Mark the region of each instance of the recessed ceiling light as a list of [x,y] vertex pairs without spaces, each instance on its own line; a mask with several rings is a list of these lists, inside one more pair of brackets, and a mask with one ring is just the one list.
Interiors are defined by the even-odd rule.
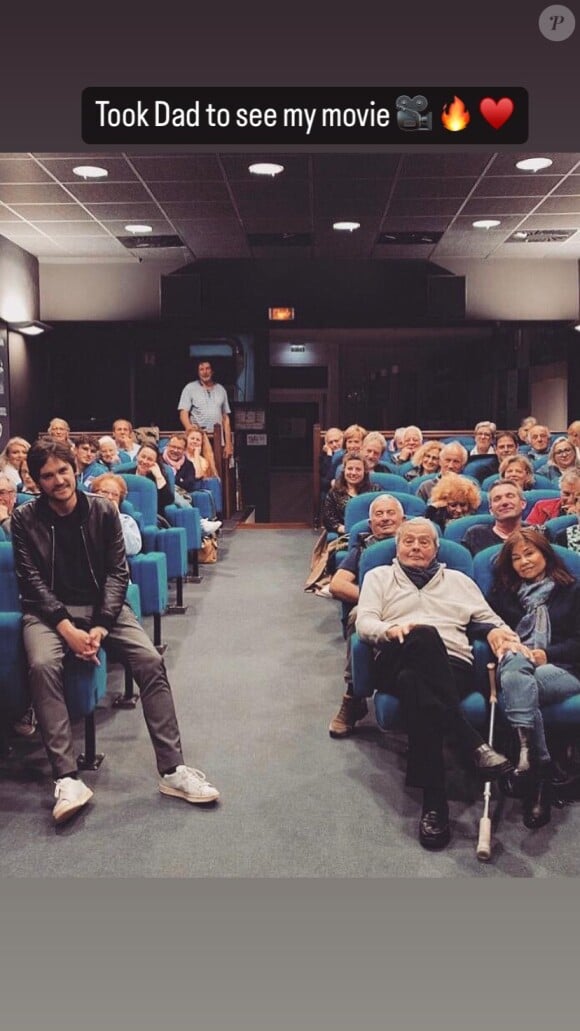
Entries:
[[104,178],[108,176],[108,170],[99,166],[85,165],[73,167],[73,173],[81,178],[92,179]]
[[137,235],[140,235],[152,232],[152,226],[145,224],[129,224],[124,226],[125,230],[130,233]]
[[284,166],[276,163],[266,162],[259,162],[249,165],[249,170],[252,174],[261,175],[268,175],[273,177],[279,174],[284,170]]
[[579,323],[575,325],[574,328],[575,331],[580,332],[580,323]]
[[360,223],[356,221],[350,221],[340,221],[333,223],[333,229],[339,231],[345,231],[352,232],[360,228]]
[[524,159],[515,163],[516,167],[522,170],[536,172],[542,169],[550,167],[553,163],[552,159],[539,157]]
[[477,220],[472,223],[473,227],[478,228],[484,229],[488,229],[496,227],[501,224],[501,220],[493,219],[480,219],[482,220]]

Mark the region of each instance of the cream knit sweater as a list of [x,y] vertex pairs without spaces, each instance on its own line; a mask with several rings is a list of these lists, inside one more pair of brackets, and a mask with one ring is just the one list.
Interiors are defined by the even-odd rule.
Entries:
[[386,631],[397,625],[411,623],[436,627],[450,656],[472,663],[473,655],[466,631],[470,622],[484,623],[496,628],[506,625],[490,607],[475,582],[459,571],[448,569],[443,563],[429,583],[419,590],[405,574],[395,558],[392,565],[380,566],[370,570],[365,576],[361,589],[357,608],[356,629],[361,638],[371,645],[384,646],[387,642]]

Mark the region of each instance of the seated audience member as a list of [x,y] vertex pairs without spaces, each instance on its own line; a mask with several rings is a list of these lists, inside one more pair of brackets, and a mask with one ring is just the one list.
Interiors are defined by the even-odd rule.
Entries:
[[481,495],[477,486],[473,481],[450,471],[443,476],[433,486],[426,511],[425,516],[437,525],[442,533],[449,521],[471,514],[475,513],[479,507],[481,500]]
[[550,448],[548,455],[547,463],[538,467],[536,472],[554,482],[558,483],[563,473],[572,468],[580,468],[577,457],[576,449],[572,442],[566,437],[558,437]]
[[22,462],[20,468],[20,473],[21,481],[18,489],[20,492],[35,495],[40,493],[38,488],[29,473],[27,459],[25,458]]
[[495,452],[493,444],[496,430],[496,424],[488,421],[482,421],[477,423],[474,429],[474,439],[475,443],[470,452],[470,456],[493,455]]
[[412,459],[413,456],[421,446],[423,442],[423,436],[422,431],[418,426],[411,425],[404,428],[402,435],[400,448],[394,452],[394,460],[396,464],[402,464]]
[[105,435],[98,438],[99,452],[99,461],[110,471],[119,465],[129,463],[131,459],[128,453],[124,451],[119,451],[114,438],[109,435]]
[[520,454],[502,460],[499,467],[499,476],[500,480],[512,482],[518,484],[522,490],[528,490],[534,487],[535,480],[533,467],[528,457]]
[[552,783],[560,783],[566,775],[552,760],[547,744],[541,709],[544,705],[561,701],[580,692],[580,586],[542,533],[532,528],[511,533],[496,560],[490,602],[495,610],[519,636],[521,645],[508,644],[499,654],[498,675],[503,709],[519,740],[519,760],[511,778],[513,794],[523,797],[523,823],[530,829],[541,827],[550,820]]
[[364,438],[360,451],[365,463],[368,472],[389,472],[390,469],[388,465],[380,461],[381,457],[386,449],[386,440],[382,434],[377,431],[370,431]]
[[[203,489],[203,478],[197,476],[194,462],[186,457],[186,434],[178,433],[171,436],[162,454],[163,460],[173,471],[175,478],[175,503],[185,506],[193,505],[195,508],[195,502],[191,495],[194,490]],[[222,524],[220,520],[211,520],[200,516],[201,528],[205,535],[215,534]],[[197,459],[200,468],[207,467],[207,463],[199,453]],[[201,434],[194,430],[188,433],[199,435],[201,448]]]
[[[9,478],[0,473],[0,526],[7,540],[11,540],[11,517],[16,503],[16,488]],[[20,736],[29,737],[35,733],[37,722],[33,707],[31,705],[20,718],[20,719],[12,724],[13,731]]]
[[345,689],[340,709],[329,725],[329,735],[334,738],[342,738],[352,733],[357,722],[365,717],[368,711],[366,699],[353,697],[353,690],[351,664],[351,641],[354,631],[359,593],[358,585],[360,561],[363,551],[371,544],[394,536],[406,516],[400,501],[387,494],[379,494],[371,503],[369,509],[369,531],[361,532],[330,581],[329,590],[331,595],[350,606],[345,626],[346,646],[346,658],[344,675]]
[[126,499],[128,491],[127,485],[122,476],[110,472],[106,472],[93,478],[90,489],[92,493],[111,501],[118,512],[122,530],[125,549],[127,556],[134,556],[142,551],[142,539],[139,527],[135,519],[127,513],[120,512],[120,505]]
[[47,433],[51,440],[72,445],[70,438],[70,427],[67,421],[60,418],[56,417],[51,420],[47,428]]
[[467,530],[461,542],[473,555],[495,544],[503,543],[512,532],[526,526],[522,521],[522,514],[526,505],[521,489],[517,484],[507,481],[498,481],[490,487],[488,494],[489,509],[496,521],[492,524],[475,524]]
[[463,472],[467,463],[468,454],[465,448],[458,442],[451,442],[443,446],[439,454],[439,460],[440,470],[438,475],[432,479],[425,480],[419,487],[417,491],[417,495],[426,501],[428,500],[434,485],[441,476],[448,472],[454,472],[458,474]]
[[410,481],[424,475],[434,475],[439,471],[440,453],[444,445],[438,441],[428,441],[422,445],[415,451],[410,460],[413,467],[404,474],[404,478]]
[[405,719],[408,739],[406,784],[424,790],[418,841],[427,849],[444,848],[450,841],[449,815],[445,780],[444,739],[448,733],[485,781],[495,779],[512,769],[509,760],[486,744],[477,730],[468,722],[460,707],[461,700],[475,689],[472,649],[467,636],[468,627],[474,623],[484,632],[495,655],[517,636],[489,606],[475,582],[461,572],[449,569],[437,561],[439,538],[437,528],[427,519],[420,517],[404,521],[397,531],[396,557],[391,565],[379,566],[367,572],[359,594],[356,629],[361,638],[377,650],[376,674],[378,690],[383,683],[389,692],[399,697]]
[[403,437],[406,427],[397,427],[394,432],[393,437],[388,441],[387,450],[393,454],[397,454],[401,449],[403,445]]
[[357,424],[351,424],[345,429],[344,434],[343,446],[346,452],[360,451],[364,438],[367,434],[368,430]]
[[568,438],[576,449],[578,459],[580,462],[580,420],[573,420],[570,424],[567,430]]
[[139,449],[139,444],[136,439],[132,424],[128,420],[122,419],[118,419],[114,421],[112,428],[112,435],[119,451],[125,452],[131,460],[135,458]]
[[567,471],[561,476],[559,483],[560,497],[541,499],[534,504],[527,517],[527,523],[531,525],[541,525],[549,520],[562,515],[570,514],[573,506],[576,493],[580,491],[580,471],[575,468]]
[[530,449],[528,455],[531,461],[545,456],[547,460],[550,449],[550,437],[551,435],[549,427],[537,423],[530,428],[528,436],[530,445]]
[[129,579],[121,526],[116,508],[109,501],[77,490],[73,457],[66,443],[37,442],[28,453],[30,472],[42,492],[37,499],[14,510],[12,529],[16,574],[22,599],[24,646],[27,658],[31,696],[56,784],[53,821],[60,825],[85,806],[94,793],[79,777],[73,734],[64,694],[63,659],[67,649],[87,663],[97,663],[99,647],[127,664],[140,689],[142,707],[156,759],[161,793],[199,804],[214,802],[220,795],[201,772],[184,765],[178,724],[164,662],[124,599]]
[[6,445],[0,456],[0,472],[10,480],[16,488],[22,483],[21,471],[22,462],[26,460],[27,454],[30,448],[29,442],[21,437],[13,437],[8,440]]
[[536,425],[537,421],[536,418],[531,415],[523,418],[518,429],[517,434],[520,445],[526,447],[530,444],[529,437],[529,432],[532,426]]
[[332,477],[332,457],[336,452],[342,448],[344,436],[342,430],[336,427],[332,427],[326,430],[324,438],[324,442],[319,459],[320,481],[320,489],[322,493],[326,493],[330,488]]
[[503,461],[505,458],[512,457],[518,453],[518,439],[516,434],[509,431],[502,431],[496,436],[495,449],[496,456],[499,462]]
[[92,481],[96,477],[106,471],[106,466],[97,460],[98,448],[94,441],[89,435],[83,434],[77,438],[75,445],[75,456],[77,475],[76,477],[78,486],[85,489],[90,490]]
[[580,479],[579,477],[573,498],[568,505],[566,515],[576,516],[576,522],[560,531],[556,536],[555,543],[570,550],[580,553]]
[[322,518],[323,525],[327,532],[332,532],[341,535],[345,533],[344,514],[347,502],[350,498],[369,491],[379,492],[379,487],[371,484],[364,460],[359,452],[346,452],[340,470],[333,486],[324,500]]
[[0,475],[0,527],[9,540],[11,536],[11,517],[16,501],[16,488],[11,479],[2,472]]
[[191,429],[186,433],[186,449],[185,454],[187,459],[193,464],[197,478],[219,478],[215,463],[215,459],[212,447],[208,437],[204,430],[197,425],[193,425]]
[[159,450],[152,444],[146,444],[141,446],[137,454],[134,473],[148,478],[155,484],[157,491],[158,516],[164,517],[164,508],[174,502],[174,492],[170,486],[167,473],[164,469]]

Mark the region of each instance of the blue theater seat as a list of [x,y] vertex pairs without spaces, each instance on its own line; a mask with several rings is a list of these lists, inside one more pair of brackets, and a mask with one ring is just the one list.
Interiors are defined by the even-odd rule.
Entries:
[[[31,705],[27,682],[26,662],[22,640],[22,615],[14,565],[14,556],[11,542],[0,542],[0,711],[4,722],[16,719]],[[64,658],[64,687],[66,703],[72,721],[85,718],[85,751],[79,758],[79,765],[85,768],[97,769],[104,755],[97,754],[95,748],[94,710],[98,702],[106,693],[107,679],[107,664],[105,651],[101,648],[98,653],[99,665],[77,659],[69,652]]]

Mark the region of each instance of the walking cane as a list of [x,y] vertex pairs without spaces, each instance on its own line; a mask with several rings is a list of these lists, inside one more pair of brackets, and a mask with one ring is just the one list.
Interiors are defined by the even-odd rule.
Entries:
[[[491,787],[491,781],[487,781],[484,786],[484,811],[479,823],[479,833],[476,851],[477,858],[481,861],[489,861],[491,857],[491,820],[490,815]],[[496,674],[496,667],[494,663],[488,663],[487,667],[490,690],[490,703],[489,746],[493,748],[493,741],[495,714],[497,699]]]

